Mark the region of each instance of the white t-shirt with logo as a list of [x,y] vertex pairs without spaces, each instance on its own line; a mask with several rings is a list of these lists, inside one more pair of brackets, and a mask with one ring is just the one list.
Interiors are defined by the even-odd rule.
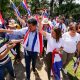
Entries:
[[46,33],[47,43],[47,50],[46,54],[50,53],[48,52],[53,52],[53,51],[55,48],[58,49],[63,46],[63,43],[61,42],[63,42],[61,37],[57,43],[56,40],[56,39],[52,37],[50,33]]
[[73,37],[70,36],[69,32],[67,32],[62,35],[63,43],[63,50],[68,53],[75,53],[77,44],[80,40],[80,34],[76,33],[77,34]]

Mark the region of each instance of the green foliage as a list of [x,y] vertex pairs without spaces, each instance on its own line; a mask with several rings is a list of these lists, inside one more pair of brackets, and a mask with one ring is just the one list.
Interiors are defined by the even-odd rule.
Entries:
[[[30,8],[31,8],[31,13],[34,14],[39,12],[41,8],[42,9],[46,8],[50,10],[51,16],[50,14],[51,17],[57,15],[61,15],[62,14],[70,16],[73,15],[71,16],[75,17],[75,19],[79,19],[78,18],[80,14],[79,10],[80,12],[80,5],[78,4],[73,3],[74,0],[60,0],[58,1],[59,5],[53,2],[53,5],[49,3],[49,0],[27,0],[28,3]],[[0,8],[2,11],[4,17],[9,17],[13,16],[14,18],[14,11],[11,7],[10,2],[10,0],[0,0]],[[21,14],[23,15],[27,13],[20,4],[20,2],[23,0],[12,0],[18,8]],[[65,4],[62,3],[66,2],[65,3]]]
[[78,18],[80,14],[79,10],[80,12],[80,5],[78,4],[73,3],[69,3],[67,4],[63,4],[58,7],[55,7],[55,13],[53,14],[57,15],[55,14],[59,15],[64,14],[65,16],[69,15],[67,16],[72,16],[76,19],[78,19]]
[[[14,14],[14,10],[12,8],[10,2],[10,0],[1,0],[0,3],[0,8],[3,14],[4,19],[5,18],[14,17],[15,18]],[[26,14],[26,12],[22,7],[20,4],[20,2],[23,0],[11,0],[15,3],[16,7],[18,7],[19,10],[21,14]],[[5,5],[4,6],[4,4],[5,4]]]
[[50,7],[49,6],[49,4],[47,0],[30,0],[29,3],[31,6],[31,8],[32,14],[38,13],[36,12],[40,10],[41,9]]
[[[74,68],[73,70],[74,61],[72,59],[68,65],[67,65],[66,69],[68,72],[72,77],[73,78],[69,80],[80,80],[80,66],[79,66],[77,71],[75,75],[74,72]],[[73,59],[76,60],[75,56]],[[75,79],[75,77],[76,77],[76,78]]]
[[9,3],[10,5],[9,0],[1,0],[0,3],[0,9],[3,13],[4,17],[5,16],[5,12],[7,16],[9,9]]
[[[29,5],[31,9],[31,13],[33,14],[38,13],[36,12],[40,10],[39,9],[45,8],[49,7],[48,1],[44,0],[27,0]],[[3,18],[4,16],[6,18],[7,16],[7,18],[12,16],[13,18],[14,16],[14,11],[11,7],[10,0],[1,0],[0,3],[0,8],[3,14]],[[23,15],[27,13],[26,10],[24,10],[20,3],[22,0],[12,0],[18,8],[21,14]],[[5,4],[5,5],[4,6],[4,4]]]

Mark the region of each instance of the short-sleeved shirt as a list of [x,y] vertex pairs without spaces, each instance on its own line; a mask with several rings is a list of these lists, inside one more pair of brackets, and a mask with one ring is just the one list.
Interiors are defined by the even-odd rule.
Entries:
[[69,32],[67,32],[62,35],[63,41],[63,48],[64,46],[63,50],[68,53],[75,53],[76,49],[76,47],[78,43],[80,40],[80,34],[76,33],[77,34],[73,37],[70,36]]
[[6,36],[7,39],[11,40],[15,39],[18,40],[16,39],[21,39],[22,37],[23,36],[11,34],[7,33]]
[[50,33],[46,33],[47,43],[47,55],[50,51],[51,53],[55,48],[58,49],[61,47],[63,47],[63,43],[61,42],[63,42],[61,37],[57,43],[56,40],[56,39],[52,37]]
[[[7,54],[1,59],[0,60],[0,66],[4,65],[6,63],[10,60],[9,54]],[[1,54],[5,51],[7,47],[6,44],[1,47],[0,48],[0,54]]]
[[[32,46],[33,42],[36,32],[37,31],[34,32],[30,32],[29,35],[28,40],[29,38],[29,42],[28,46],[26,46],[25,50],[31,51],[32,50]],[[26,27],[18,30],[14,30],[13,33],[14,34],[18,35],[25,36],[27,31],[28,31],[28,27]],[[37,38],[35,45],[34,52],[39,52],[40,50],[39,49],[39,45],[38,40]],[[37,33],[38,33],[39,32],[37,32]]]

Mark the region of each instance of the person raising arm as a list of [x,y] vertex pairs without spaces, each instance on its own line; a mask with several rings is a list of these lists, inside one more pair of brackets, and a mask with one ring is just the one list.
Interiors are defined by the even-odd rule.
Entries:
[[[50,80],[50,76],[52,63],[52,59],[53,59],[55,58],[51,55],[53,55],[53,51],[56,50],[56,53],[60,53],[61,48],[62,50],[63,45],[63,41],[61,37],[62,37],[61,29],[57,27],[53,28],[51,31],[51,33],[45,32],[47,31],[42,30],[42,26],[43,26],[41,22],[43,21],[40,19],[39,18],[39,23],[38,30],[42,35],[46,37],[47,41],[47,45],[46,58],[45,57],[46,61],[46,68],[47,66],[46,70],[47,68],[48,80]],[[62,61],[61,63],[61,67],[59,67],[56,65],[58,67],[55,67],[59,69],[57,70],[60,70],[62,66]],[[54,71],[54,73],[59,76],[59,78],[61,77],[57,74],[59,73],[55,73],[58,71]],[[58,56],[56,57],[59,57],[58,54],[54,54]],[[56,58],[57,60],[58,62],[58,58]],[[59,79],[58,78],[58,80],[59,80]]]
[[26,20],[25,22],[26,18],[24,15],[22,18],[20,17],[15,13],[15,15],[19,21],[23,26],[26,26]]

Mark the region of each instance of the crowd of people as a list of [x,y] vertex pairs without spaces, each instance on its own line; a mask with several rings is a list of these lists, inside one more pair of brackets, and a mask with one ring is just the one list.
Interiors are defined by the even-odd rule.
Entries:
[[[61,16],[61,17],[58,16],[52,19],[50,19],[41,15],[37,15],[37,18],[36,15],[30,17],[29,19],[25,16],[19,17],[15,12],[15,15],[18,21],[18,24],[14,18],[10,18],[5,21],[3,25],[1,23],[0,26],[0,60],[0,80],[5,80],[4,73],[5,68],[6,68],[13,79],[17,78],[16,77],[14,71],[14,69],[12,65],[12,62],[9,56],[9,52],[10,50],[12,54],[13,52],[13,50],[17,53],[15,57],[15,59],[14,63],[20,63],[21,59],[20,52],[20,46],[22,46],[24,49],[24,56],[26,67],[26,79],[24,80],[30,80],[30,72],[31,60],[32,62],[32,69],[35,75],[36,73],[36,61],[39,55],[40,56],[45,57],[44,62],[45,62],[48,80],[51,80],[51,75],[53,75],[53,80],[62,80],[62,78],[60,74],[62,70],[63,72],[63,73],[67,75],[66,67],[71,60],[72,60],[75,55],[76,54],[79,59],[80,55],[80,24],[79,20],[78,22],[71,21],[67,21],[65,17]],[[9,41],[5,42],[5,40],[6,39]],[[3,41],[2,43],[1,41],[2,39]],[[68,80],[68,77],[67,79],[64,80]],[[24,45],[21,45],[22,43]],[[5,23],[6,21],[6,25]],[[3,27],[4,25],[4,29]]]

